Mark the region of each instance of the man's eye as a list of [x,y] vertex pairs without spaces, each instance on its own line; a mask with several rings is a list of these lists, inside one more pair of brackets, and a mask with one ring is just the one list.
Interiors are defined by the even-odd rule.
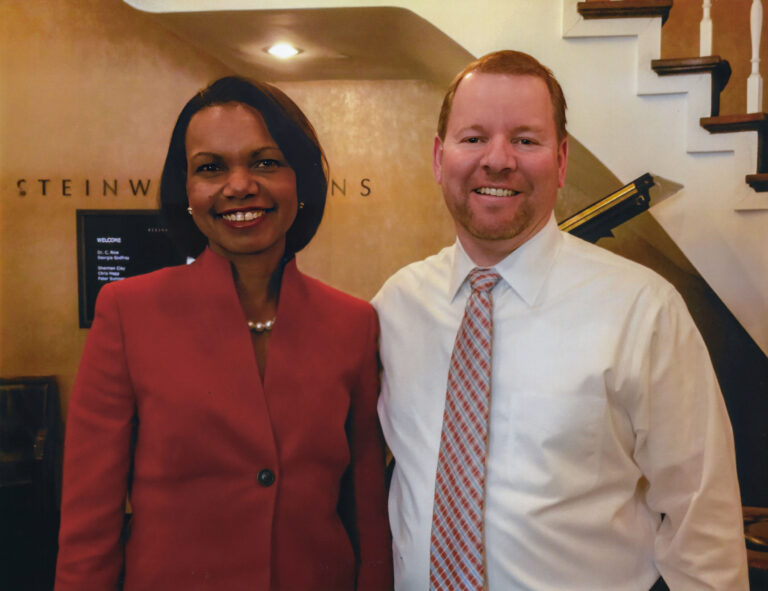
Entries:
[[518,143],[525,145],[533,145],[534,143],[534,141],[528,138],[520,138],[519,140],[518,138]]
[[474,137],[469,137],[464,140],[467,143],[476,144],[474,143],[479,143],[480,139],[479,137],[473,136]]

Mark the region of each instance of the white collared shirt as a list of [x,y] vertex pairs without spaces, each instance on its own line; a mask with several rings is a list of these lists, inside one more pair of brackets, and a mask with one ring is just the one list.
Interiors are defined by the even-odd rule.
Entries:
[[[492,395],[486,483],[485,537],[488,587],[493,591],[528,590],[647,591],[661,573],[672,590],[743,591],[749,587],[731,426],[706,349],[679,294],[664,280],[646,268],[559,231],[553,217],[541,231],[494,267],[502,278],[492,292],[494,306]],[[380,316],[383,379],[379,413],[386,440],[397,462],[391,486],[389,503],[397,591],[426,591],[429,587],[429,555],[435,478],[450,356],[470,289],[467,277],[474,265],[458,242],[433,256],[405,267],[388,280],[372,301]]]

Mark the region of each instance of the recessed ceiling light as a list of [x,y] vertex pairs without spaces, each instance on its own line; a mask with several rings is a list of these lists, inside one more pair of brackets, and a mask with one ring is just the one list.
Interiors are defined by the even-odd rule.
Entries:
[[285,42],[277,43],[266,49],[267,53],[281,59],[286,59],[294,56],[300,53],[302,51],[289,43]]

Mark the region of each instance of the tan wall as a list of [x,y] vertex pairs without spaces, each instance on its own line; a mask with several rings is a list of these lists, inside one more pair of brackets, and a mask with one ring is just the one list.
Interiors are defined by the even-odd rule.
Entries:
[[[301,268],[344,290],[366,299],[373,296],[386,278],[405,264],[425,257],[454,240],[453,225],[443,203],[439,189],[432,177],[431,160],[432,142],[443,91],[426,82],[408,81],[382,81],[328,82],[280,83],[283,89],[298,102],[316,126],[330,163],[332,182],[323,223],[313,242],[297,257]],[[346,196],[339,190],[346,180]]]
[[[118,0],[43,0],[0,4],[0,241],[0,376],[57,375],[65,409],[87,331],[78,327],[75,209],[155,208],[157,184],[173,122],[185,101],[208,81],[229,72],[221,64],[199,53],[156,26],[150,17],[131,9]],[[299,265],[309,273],[364,298],[370,298],[388,275],[404,264],[427,255],[452,240],[452,228],[431,175],[429,153],[442,91],[422,82],[324,82],[279,84],[303,107],[316,126],[328,156],[336,185],[329,196],[326,217],[315,240],[299,258]],[[128,182],[150,178],[153,185],[146,196],[133,196]],[[118,195],[102,195],[102,180],[118,181]],[[22,197],[16,181],[26,179]],[[90,196],[85,195],[85,180],[90,182]]]

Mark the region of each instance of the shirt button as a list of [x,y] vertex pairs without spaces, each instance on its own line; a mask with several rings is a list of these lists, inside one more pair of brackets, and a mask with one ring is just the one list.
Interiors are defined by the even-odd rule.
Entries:
[[263,469],[258,473],[257,478],[259,484],[265,487],[271,486],[275,480],[275,476],[272,470],[267,469]]

